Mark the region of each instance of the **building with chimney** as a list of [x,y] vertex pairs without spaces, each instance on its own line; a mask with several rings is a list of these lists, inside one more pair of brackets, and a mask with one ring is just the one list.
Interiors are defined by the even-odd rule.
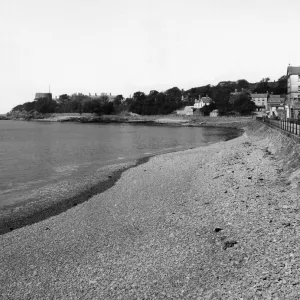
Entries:
[[207,97],[202,97],[202,99],[199,95],[199,99],[196,99],[193,107],[197,109],[199,109],[205,106],[206,105],[210,105],[212,103],[212,99],[210,97],[206,96]]

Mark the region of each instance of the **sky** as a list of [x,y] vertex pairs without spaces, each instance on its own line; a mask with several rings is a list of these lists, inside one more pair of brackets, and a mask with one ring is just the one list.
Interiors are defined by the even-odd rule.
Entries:
[[148,93],[154,89],[162,91],[175,86],[184,89],[210,84],[214,85],[221,81],[230,80],[246,79],[250,82],[256,82],[265,77],[275,80],[286,73],[288,64],[300,66],[300,53],[299,22],[300,0],[294,0],[133,0],[0,0],[0,113],[6,113],[19,104],[33,100],[36,92],[49,92],[49,85],[53,96],[77,93],[101,93],[122,94],[125,98],[137,91]]

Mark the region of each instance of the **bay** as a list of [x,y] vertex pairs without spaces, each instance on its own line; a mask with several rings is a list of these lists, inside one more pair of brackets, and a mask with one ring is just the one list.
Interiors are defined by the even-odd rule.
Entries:
[[19,121],[0,121],[0,207],[8,204],[18,194],[38,188],[47,184],[74,177],[78,178],[102,166],[133,159],[186,149],[230,139],[239,135],[240,131],[230,128],[206,127],[154,126],[135,124],[93,124],[30,122]]

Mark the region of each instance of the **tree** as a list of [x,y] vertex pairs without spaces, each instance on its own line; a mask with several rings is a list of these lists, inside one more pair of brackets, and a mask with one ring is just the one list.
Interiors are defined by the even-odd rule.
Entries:
[[217,86],[211,88],[211,90],[212,98],[221,115],[226,114],[232,110],[232,106],[229,102],[231,94],[235,90],[236,86],[235,82],[228,81],[226,82],[222,82],[222,84],[218,84]]
[[216,106],[215,103],[212,102],[212,103],[208,105],[204,105],[201,109],[200,107],[200,110],[203,114],[205,116],[209,115],[211,111],[212,112],[215,108],[216,110]]
[[114,100],[114,102],[113,100],[114,106],[118,106],[121,105],[122,102],[124,98],[122,95],[117,95]]
[[168,98],[173,100],[174,101],[180,101],[181,99],[182,94],[181,90],[177,87],[174,87],[165,91],[165,94]]
[[268,86],[268,81],[271,79],[268,77],[266,78],[262,78],[262,79],[256,86],[253,91],[253,92],[260,93],[267,93],[270,89],[269,84]]
[[66,94],[63,94],[59,96],[58,103],[58,108],[59,112],[64,113],[66,113],[67,109],[67,106],[70,101],[70,96]]
[[276,85],[275,92],[277,94],[286,94],[287,92],[287,80],[288,76],[286,75],[281,76],[278,80],[277,87]]
[[134,93],[132,101],[130,106],[130,110],[135,113],[140,114],[144,114],[144,108],[146,97],[146,95],[142,92],[138,92]]
[[107,95],[102,95],[98,98],[100,99],[98,100],[104,103],[109,101],[109,99]]
[[33,111],[35,108],[35,101],[31,101],[33,102],[27,102],[23,104],[24,111],[25,110],[28,112]]
[[255,110],[256,108],[255,104],[251,99],[251,97],[249,93],[240,93],[235,97],[233,110],[241,114],[248,114]]
[[239,91],[243,89],[249,89],[250,84],[249,83],[247,80],[243,79],[239,79],[237,82],[237,88]]

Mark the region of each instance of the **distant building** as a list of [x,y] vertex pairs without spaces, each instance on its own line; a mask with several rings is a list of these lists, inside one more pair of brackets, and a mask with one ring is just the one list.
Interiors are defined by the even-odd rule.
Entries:
[[300,111],[300,67],[298,67],[288,66],[287,71],[287,88],[286,109],[287,113],[286,116],[288,118],[297,118]]
[[265,109],[267,109],[268,97],[268,93],[256,93],[252,94],[249,95],[251,95],[251,99],[255,104],[258,110]]
[[176,111],[177,115],[193,115],[194,111],[194,107],[192,106],[186,106],[184,109],[180,110],[178,110]]
[[99,95],[98,96],[96,92],[95,95],[88,94],[90,95],[88,96],[95,100],[99,100],[105,96],[105,98],[106,96],[109,102],[115,101],[113,100],[117,97],[113,95],[110,94],[112,93],[106,94],[108,93],[102,93]]
[[268,98],[267,106],[268,110],[270,107],[284,107],[285,101],[285,95],[278,95],[270,94]]
[[212,103],[212,99],[209,97],[208,96],[200,98],[200,97],[199,95],[199,99],[200,100],[196,99],[194,104],[194,108],[199,109],[205,106],[206,105],[210,105]]
[[214,110],[210,112],[210,117],[218,117],[219,115],[219,110],[217,109]]
[[35,95],[35,99],[33,100],[36,100],[42,98],[49,98],[47,99],[52,100],[52,93],[36,93]]
[[285,95],[279,95],[269,94],[267,106],[267,110],[269,114],[269,116],[273,116],[282,118],[284,116],[285,104]]

